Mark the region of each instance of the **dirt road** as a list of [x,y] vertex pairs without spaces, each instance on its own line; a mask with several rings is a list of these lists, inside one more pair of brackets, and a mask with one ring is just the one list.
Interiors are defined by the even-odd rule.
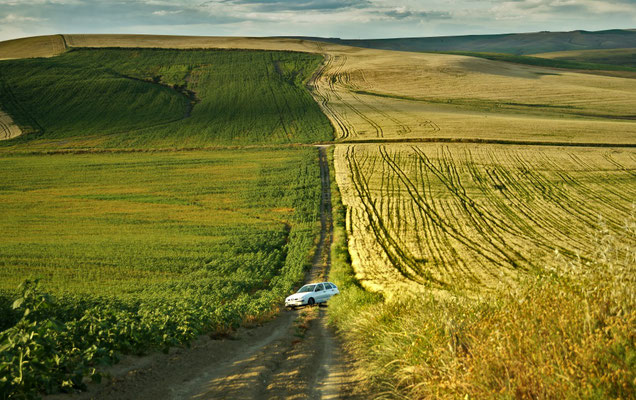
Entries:
[[[204,336],[189,348],[176,349],[168,355],[160,354],[140,358],[131,357],[124,360],[109,371],[114,378],[104,384],[90,386],[89,391],[71,397],[75,399],[232,399],[322,399],[365,398],[352,372],[350,360],[342,351],[338,340],[326,325],[326,306],[294,311],[282,311],[277,318],[259,327],[239,330],[231,339],[212,339]],[[319,147],[322,187],[321,216],[321,236],[307,281],[322,280],[326,278],[330,265],[330,248],[332,237],[332,224],[329,167],[326,155],[326,147]],[[70,396],[52,396],[50,398],[66,398]]]

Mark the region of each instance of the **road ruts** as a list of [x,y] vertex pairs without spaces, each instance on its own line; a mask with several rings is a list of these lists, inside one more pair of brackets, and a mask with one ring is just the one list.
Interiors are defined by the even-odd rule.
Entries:
[[[326,324],[327,307],[315,307],[293,311],[284,311],[274,320],[252,329],[242,329],[231,339],[216,340],[204,337],[187,349],[179,349],[168,355],[155,355],[122,363],[109,383],[91,387],[90,391],[72,396],[72,400],[87,399],[200,399],[304,399],[319,400],[367,398],[352,373],[352,361],[342,349],[338,339]],[[322,186],[321,207],[321,235],[313,260],[313,265],[307,277],[308,281],[326,280],[330,266],[330,250],[333,234],[331,204],[330,171],[327,155],[327,146],[318,146]],[[58,395],[48,399],[71,399],[67,396]]]

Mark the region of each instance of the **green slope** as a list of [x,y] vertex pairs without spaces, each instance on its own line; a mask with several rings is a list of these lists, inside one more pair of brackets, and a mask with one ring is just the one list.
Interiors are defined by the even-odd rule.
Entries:
[[611,63],[604,63],[588,62],[583,59],[579,60],[572,60],[561,58],[546,58],[530,56],[526,56],[498,53],[474,52],[443,52],[446,54],[452,54],[463,55],[482,58],[497,61],[511,62],[513,63],[538,66],[544,67],[583,70],[627,71],[631,71],[636,72],[636,65],[631,66],[622,64],[617,62]]
[[0,62],[0,107],[8,112],[29,134],[7,143],[14,144],[36,139],[40,142],[63,139],[66,146],[73,146],[81,139],[81,145],[88,147],[200,147],[209,145],[314,142],[333,138],[331,126],[304,85],[322,60],[321,56],[313,54],[265,51],[124,49],[76,49],[56,57],[5,61]]
[[[303,278],[318,231],[321,183],[315,148],[268,148],[217,149],[212,151],[126,152],[90,154],[0,155],[0,201],[3,206],[0,228],[7,235],[0,246],[0,398],[34,399],[44,392],[68,391],[85,388],[83,376],[94,374],[94,369],[116,361],[121,353],[138,353],[188,342],[205,333],[224,335],[244,323],[266,318]],[[40,300],[29,294],[17,310],[11,310],[14,299],[22,297],[17,287],[23,280],[40,278],[41,289],[54,297],[35,312],[32,305]]]
[[534,57],[555,60],[588,63],[607,64],[627,67],[636,68],[636,48],[622,48],[620,49],[590,50],[582,50],[555,52],[541,53],[533,55]]

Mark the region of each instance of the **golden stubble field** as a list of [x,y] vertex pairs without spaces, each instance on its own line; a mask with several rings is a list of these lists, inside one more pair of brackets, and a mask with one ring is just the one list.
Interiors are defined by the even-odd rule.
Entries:
[[[354,269],[365,287],[392,297],[396,294],[454,288],[472,291],[511,285],[523,271],[547,270],[564,260],[592,259],[598,246],[594,236],[600,231],[619,232],[634,218],[636,152],[628,149],[609,149],[498,145],[438,144],[398,145],[359,144],[337,146],[335,153],[336,176],[343,200],[348,209],[347,228]],[[633,237],[618,238],[628,243]]]
[[410,53],[369,50],[363,50],[352,54],[330,54],[324,72],[319,80],[317,93],[323,97],[323,105],[336,127],[337,138],[352,140],[416,138],[510,139],[534,141],[601,142],[626,143],[636,140],[636,124],[632,121],[636,107],[636,80],[519,65],[461,56],[424,53]]

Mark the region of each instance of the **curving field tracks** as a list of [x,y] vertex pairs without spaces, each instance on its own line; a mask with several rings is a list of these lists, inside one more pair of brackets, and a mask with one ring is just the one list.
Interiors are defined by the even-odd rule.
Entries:
[[[444,286],[451,282],[491,283],[515,277],[518,270],[534,268],[555,248],[568,257],[589,251],[590,243],[582,235],[594,226],[600,213],[611,227],[622,222],[634,196],[634,152],[593,149],[536,149],[532,147],[408,145],[391,146],[337,145],[334,165],[351,211],[352,253],[360,259],[379,259],[359,268],[359,273],[383,277],[365,280],[423,282]],[[467,140],[560,143],[636,144],[636,95],[636,80],[506,63],[455,55],[372,50],[294,39],[154,36],[146,35],[58,35],[67,47],[235,48],[322,53],[326,59],[307,84],[334,127],[336,142],[420,140]],[[4,122],[4,137],[16,134],[14,129]],[[370,264],[392,265],[378,269]],[[15,42],[3,50],[14,51]]]
[[402,293],[404,288],[415,292],[431,288],[447,289],[452,288],[479,289],[512,283],[519,271],[548,268],[558,260],[554,251],[569,260],[590,257],[595,250],[594,234],[601,226],[611,231],[619,231],[633,217],[636,194],[636,152],[629,150],[537,148],[531,146],[405,145],[369,145],[338,145],[335,158],[338,181],[345,205],[350,209],[348,227],[355,270],[367,287],[387,293]]
[[19,136],[22,132],[18,126],[13,122],[12,118],[1,110],[0,111],[0,140],[10,139],[14,137]]
[[440,54],[408,53],[329,46],[313,50],[322,52],[326,58],[321,68],[309,84],[317,100],[332,122],[337,140],[348,142],[373,140],[456,139],[503,140],[513,138],[521,141],[607,143],[636,143],[635,102],[636,80],[535,67],[523,66],[468,57]]

